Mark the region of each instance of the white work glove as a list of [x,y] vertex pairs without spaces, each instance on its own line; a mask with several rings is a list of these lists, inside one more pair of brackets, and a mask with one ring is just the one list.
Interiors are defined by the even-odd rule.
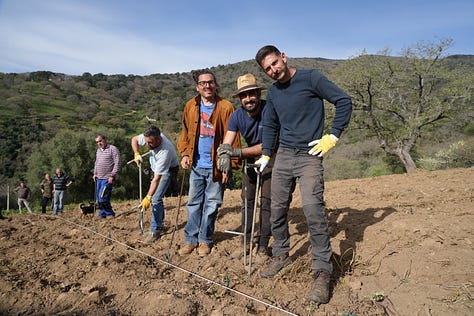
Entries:
[[308,153],[311,155],[318,155],[318,157],[322,157],[325,154],[332,148],[335,146],[338,139],[335,135],[331,134],[330,135],[326,134],[320,139],[311,141],[308,145],[309,146],[315,146],[310,149]]
[[265,155],[263,155],[254,163],[257,165],[259,165],[258,171],[256,167],[255,170],[257,172],[263,172],[263,171],[267,165],[270,159],[270,157]]

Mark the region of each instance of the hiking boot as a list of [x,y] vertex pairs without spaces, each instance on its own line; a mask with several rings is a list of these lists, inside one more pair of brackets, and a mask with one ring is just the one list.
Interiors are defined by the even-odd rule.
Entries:
[[211,251],[211,248],[208,244],[204,243],[200,242],[202,243],[199,243],[199,246],[197,250],[199,256],[203,257],[209,255]]
[[160,233],[157,231],[153,232],[150,232],[146,238],[145,239],[143,243],[145,244],[149,244],[153,242],[159,238],[160,237]]
[[277,274],[281,270],[285,267],[291,264],[292,261],[288,254],[282,254],[282,255],[275,257],[273,257],[271,262],[260,272],[260,276],[264,278],[271,278]]
[[314,275],[314,279],[311,290],[309,294],[309,299],[318,303],[325,304],[329,302],[329,290],[330,274],[328,271],[320,269],[322,270],[316,270]]
[[254,259],[255,264],[263,264],[270,260],[271,256],[270,255],[269,249],[266,247],[259,247],[257,250],[255,257],[255,261]]
[[196,246],[187,243],[178,251],[179,255],[187,255],[192,253],[196,247]]

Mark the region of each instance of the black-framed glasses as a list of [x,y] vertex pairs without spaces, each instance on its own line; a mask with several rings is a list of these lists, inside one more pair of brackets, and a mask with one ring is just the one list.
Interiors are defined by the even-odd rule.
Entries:
[[217,83],[213,80],[208,80],[210,81],[199,81],[197,84],[202,87],[208,86],[212,86],[216,84]]

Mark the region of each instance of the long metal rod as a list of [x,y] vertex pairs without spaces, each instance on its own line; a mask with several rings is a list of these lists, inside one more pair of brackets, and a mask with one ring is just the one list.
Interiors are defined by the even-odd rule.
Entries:
[[[141,206],[142,200],[142,174],[141,163],[138,163],[139,181],[139,200],[140,204],[139,211],[139,227],[141,231],[142,235],[144,230],[143,225],[143,210]],[[150,151],[147,152],[141,155],[141,157],[144,157],[150,154],[152,152]],[[130,164],[136,160],[133,159],[129,161],[128,160],[127,165]]]
[[182,169],[184,170],[183,172],[181,184],[180,193],[179,195],[177,209],[175,219],[175,225],[174,225],[167,253],[168,262],[171,262],[171,249],[173,245],[174,236],[176,231],[178,228],[179,210],[180,212],[181,202],[182,198],[184,189],[184,185],[186,174],[186,169]]
[[[140,156],[144,157],[150,154],[151,151],[149,151],[145,153]],[[132,163],[133,161],[134,163],[134,159],[133,159],[129,161],[128,160],[127,165]]]
[[144,231],[143,222],[143,207],[141,206],[142,200],[142,174],[141,163],[138,164],[139,182],[139,200],[140,204],[139,211],[139,227],[141,231],[142,235]]
[[243,240],[243,254],[244,266],[246,266],[246,262],[247,236],[247,229],[248,209],[248,205],[247,192],[248,188],[247,184],[248,180],[247,165],[247,160],[244,160],[244,172],[246,180],[245,179],[244,190],[244,219]]
[[[251,239],[253,239],[255,227],[256,218],[257,212],[257,208],[260,185],[260,170],[256,169],[257,176],[254,203],[252,224],[251,233]],[[251,271],[252,260],[253,246],[253,242],[251,242],[250,245],[249,263],[248,268],[248,274],[251,275],[252,269]],[[255,168],[259,167],[257,165],[253,164],[249,164],[249,167],[253,167]]]

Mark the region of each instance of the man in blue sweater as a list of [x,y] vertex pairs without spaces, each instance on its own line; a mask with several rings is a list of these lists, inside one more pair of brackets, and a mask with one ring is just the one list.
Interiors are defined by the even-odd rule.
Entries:
[[[272,262],[260,272],[262,277],[271,278],[293,261],[289,258],[290,244],[290,236],[288,226],[288,211],[293,187],[298,179],[304,214],[307,220],[311,246],[312,268],[314,272],[314,278],[312,288],[309,294],[309,299],[319,303],[329,303],[329,282],[333,267],[331,261],[332,252],[323,199],[324,186],[323,171],[323,155],[335,146],[342,132],[348,125],[352,110],[352,102],[349,96],[317,70],[298,70],[287,66],[287,57],[274,46],[269,45],[261,48],[256,55],[256,60],[266,74],[276,81],[267,92],[267,110],[263,125],[262,157],[256,161],[262,172],[274,153],[274,144],[277,139],[279,144],[274,163],[271,190],[271,227],[274,240],[272,247]],[[330,133],[323,135],[324,121],[324,99],[335,105],[336,109]]]

